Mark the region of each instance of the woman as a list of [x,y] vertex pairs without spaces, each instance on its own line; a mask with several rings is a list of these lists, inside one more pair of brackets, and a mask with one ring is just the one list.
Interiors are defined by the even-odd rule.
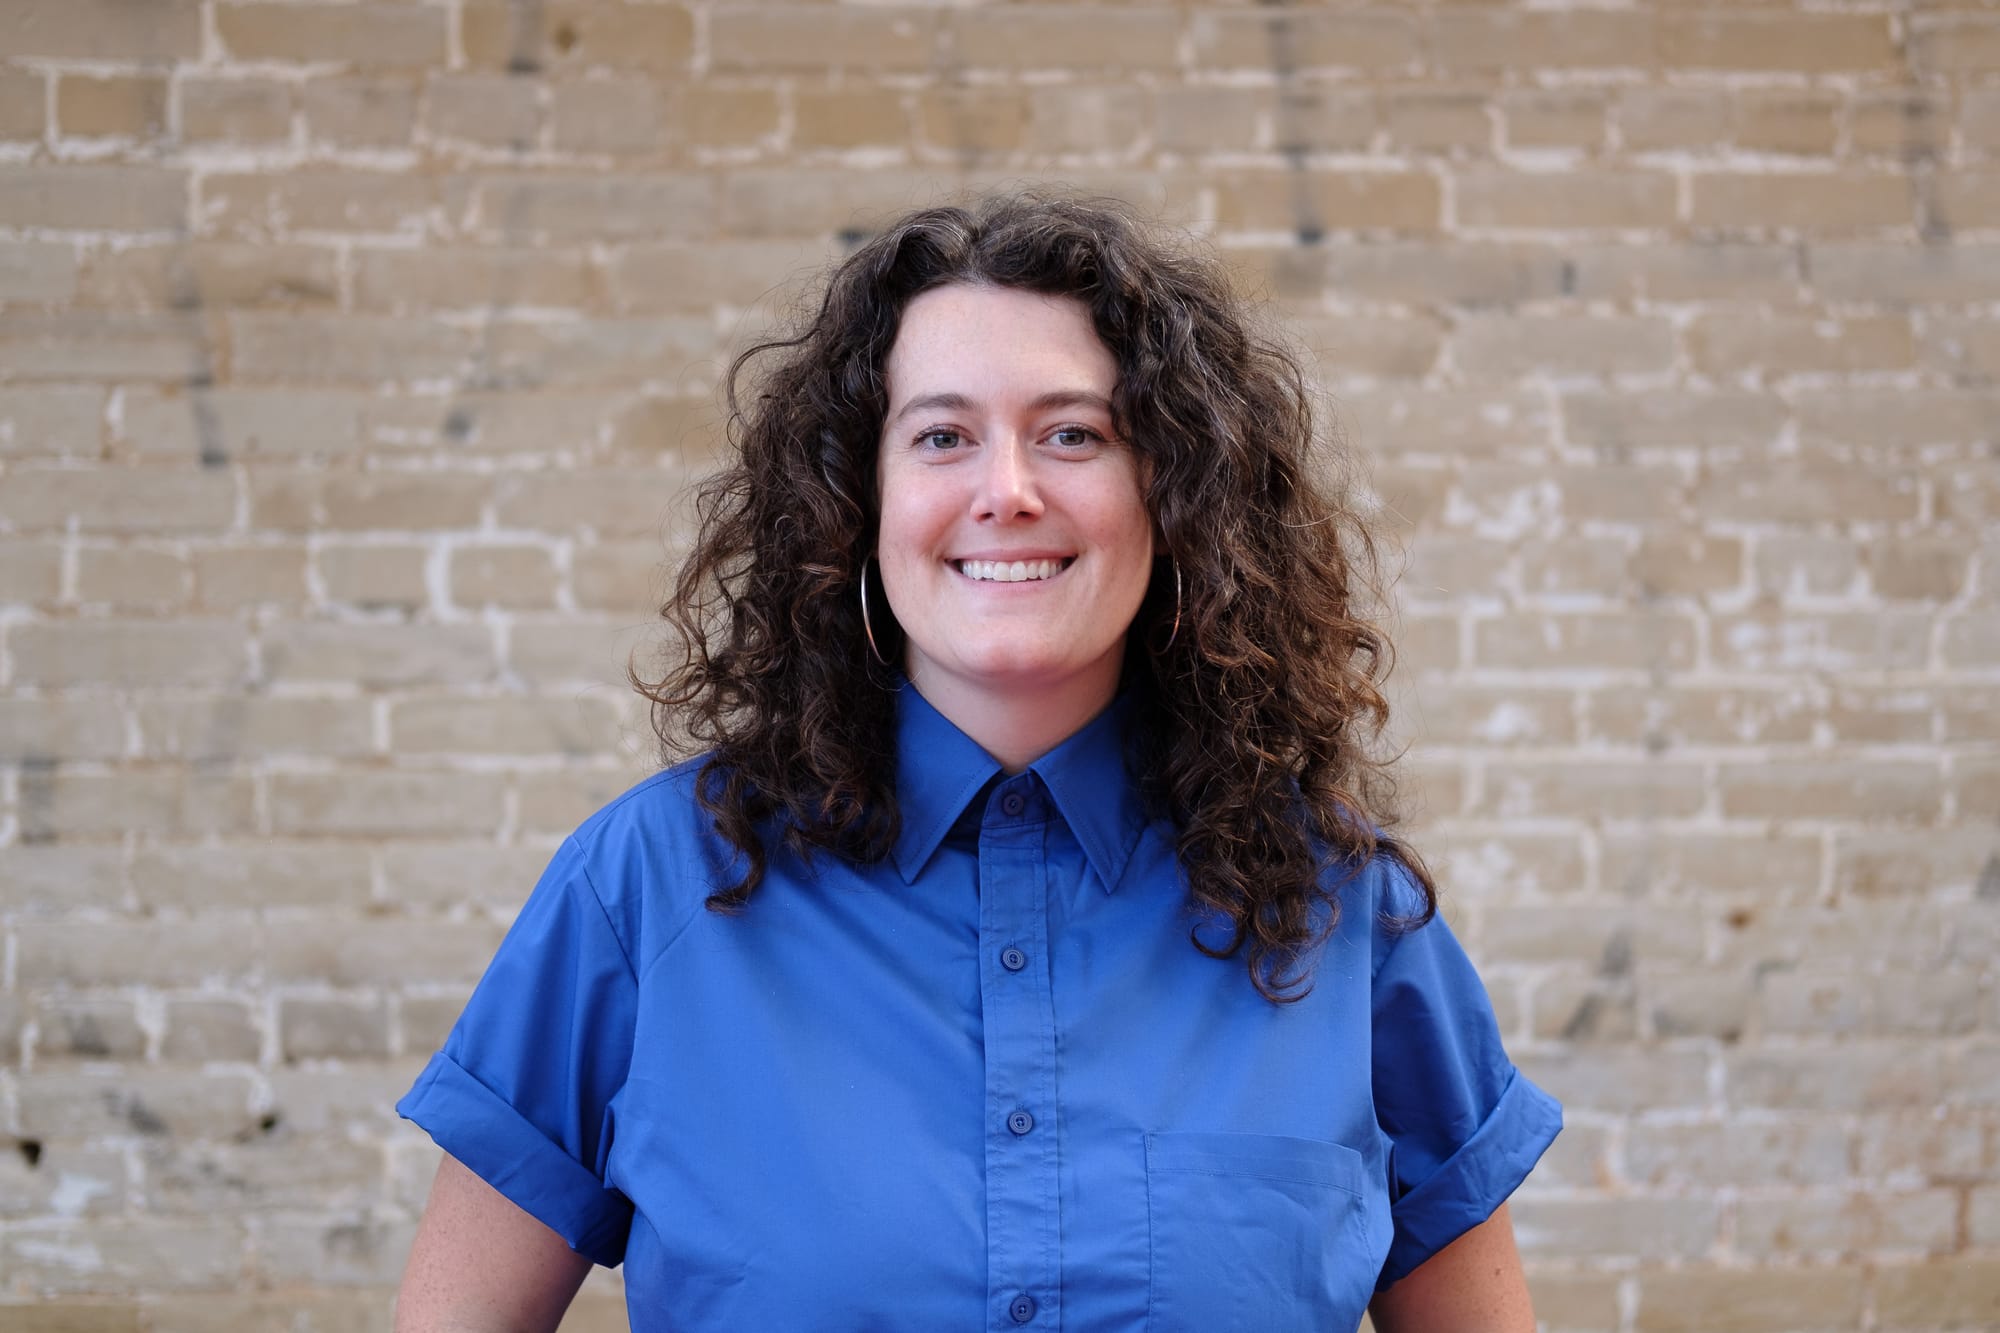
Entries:
[[1366,744],[1383,723],[1384,640],[1358,614],[1369,585],[1366,530],[1313,476],[1313,431],[1296,364],[1250,336],[1214,262],[1175,253],[1110,206],[1013,196],[906,216],[843,262],[803,330],[740,358],[729,377],[736,464],[705,489],[700,538],[665,611],[686,652],[647,692],[664,745],[689,736],[707,752],[640,785],[587,822],[558,852],[447,1043],[400,1106],[446,1149],[399,1303],[399,1328],[553,1328],[590,1263],[623,1264],[634,1329],[1351,1329],[1370,1308],[1381,1331],[1533,1327],[1504,1201],[1558,1131],[1559,1110],[1506,1061],[1482,987],[1441,920],[1421,861],[1386,833]]

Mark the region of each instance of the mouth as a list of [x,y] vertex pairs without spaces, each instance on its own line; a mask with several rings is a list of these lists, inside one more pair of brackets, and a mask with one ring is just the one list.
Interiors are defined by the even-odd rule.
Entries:
[[999,560],[957,560],[949,562],[964,576],[975,581],[1013,583],[1040,581],[1053,578],[1074,563],[1075,556],[1067,557],[1009,561]]

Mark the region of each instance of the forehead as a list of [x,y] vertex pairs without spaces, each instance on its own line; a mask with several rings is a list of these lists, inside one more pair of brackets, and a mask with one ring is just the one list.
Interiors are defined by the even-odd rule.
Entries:
[[1106,395],[1118,377],[1115,358],[1095,332],[1088,309],[1079,300],[1009,288],[955,284],[924,292],[906,305],[885,368],[892,402],[919,393],[946,391],[972,395],[1032,387],[1038,393],[1053,388],[1091,389]]

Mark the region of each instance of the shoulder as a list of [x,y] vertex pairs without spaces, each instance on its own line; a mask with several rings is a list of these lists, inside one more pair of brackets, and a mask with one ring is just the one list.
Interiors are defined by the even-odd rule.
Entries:
[[636,955],[650,951],[639,942],[673,935],[702,908],[710,893],[730,883],[734,850],[717,834],[697,795],[708,756],[698,756],[641,780],[591,814],[564,842],[550,866],[549,877],[567,880],[574,890],[594,896],[620,938]]

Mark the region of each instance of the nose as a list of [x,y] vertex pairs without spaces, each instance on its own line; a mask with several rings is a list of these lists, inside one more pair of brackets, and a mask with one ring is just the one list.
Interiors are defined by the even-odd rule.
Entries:
[[985,454],[974,501],[974,518],[1003,522],[1038,516],[1043,510],[1032,448],[1028,442],[1015,435],[1010,434],[989,445]]

